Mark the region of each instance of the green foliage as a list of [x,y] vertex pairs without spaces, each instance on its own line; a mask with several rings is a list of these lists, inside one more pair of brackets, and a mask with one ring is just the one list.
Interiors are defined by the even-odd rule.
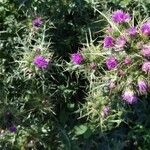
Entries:
[[[121,103],[117,103],[111,104],[109,97],[107,85],[108,78],[102,78],[106,73],[101,65],[106,58],[101,51],[101,43],[98,42],[103,38],[104,30],[103,30],[107,23],[106,17],[97,11],[103,12],[109,18],[111,10],[121,9],[128,10],[131,14],[135,16],[135,22],[141,21],[149,15],[150,2],[147,0],[144,1],[140,0],[75,0],[0,0],[0,149],[7,150],[38,150],[42,149],[49,150],[81,150],[102,149],[107,150],[112,149],[116,150],[125,149],[148,149],[150,144],[149,141],[149,105],[148,98],[140,97],[144,101],[134,107],[129,107]],[[87,58],[85,65],[78,66],[70,62],[70,53],[74,53],[83,49],[83,55]],[[33,62],[36,55],[43,55],[49,62],[48,69],[39,69]],[[104,104],[112,107],[111,115],[104,117],[101,113],[104,108]],[[37,16],[42,18],[43,24],[38,28],[34,27],[32,22]],[[98,69],[91,69],[91,62],[99,62]],[[118,101],[118,97],[113,97],[114,102]],[[13,126],[17,129],[12,129]]]

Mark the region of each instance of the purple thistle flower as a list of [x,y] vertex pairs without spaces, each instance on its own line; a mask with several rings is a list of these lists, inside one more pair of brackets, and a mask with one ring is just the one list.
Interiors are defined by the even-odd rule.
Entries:
[[82,55],[79,53],[73,53],[75,54],[71,54],[71,59],[74,64],[81,64],[84,59]]
[[41,55],[37,55],[37,57],[36,55],[33,62],[38,68],[43,69],[44,69],[48,67],[49,61],[42,56]]
[[150,36],[150,21],[149,21],[145,23],[141,26],[141,31],[144,35],[149,36]]
[[145,23],[144,23],[141,28],[141,30],[144,35],[148,35],[149,37],[150,33],[150,21],[149,21]]
[[110,107],[108,106],[104,106],[101,113],[102,117],[105,117],[109,115],[110,111]]
[[118,62],[116,58],[112,56],[108,58],[107,57],[106,64],[107,68],[110,70],[114,69],[114,67],[115,69],[118,64]]
[[129,56],[126,56],[125,60],[124,58],[124,64],[128,65],[132,63],[132,61],[130,57]]
[[148,86],[145,80],[138,80],[138,84],[139,92],[142,94],[146,94],[148,89]]
[[144,45],[141,51],[142,55],[146,57],[150,57],[150,45]]
[[16,126],[14,125],[12,125],[9,129],[10,132],[16,132],[17,130]]
[[145,61],[147,62],[144,62],[142,66],[142,70],[145,72],[150,72],[150,61]]
[[106,36],[104,39],[103,44],[104,48],[108,48],[113,47],[114,43],[113,44],[114,41],[112,37],[110,36]]
[[42,18],[40,17],[35,18],[32,22],[33,26],[36,27],[40,27],[43,23]]
[[123,94],[122,96],[123,100],[129,104],[133,104],[137,102],[137,98],[134,93],[134,92],[130,90],[126,90]]
[[136,27],[132,27],[128,29],[128,34],[131,36],[135,36],[137,34],[137,30]]
[[126,37],[120,36],[122,37],[118,37],[115,42],[115,46],[117,49],[121,49],[124,48],[125,45],[127,41],[125,38]]
[[129,14],[124,12],[121,10],[116,10],[118,11],[114,11],[112,15],[112,19],[115,23],[119,23],[128,22],[131,18]]

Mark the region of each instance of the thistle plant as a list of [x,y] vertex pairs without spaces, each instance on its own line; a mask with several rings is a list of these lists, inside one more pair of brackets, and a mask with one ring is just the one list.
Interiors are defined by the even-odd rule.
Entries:
[[[149,99],[150,81],[149,77],[150,69],[150,46],[149,39],[150,35],[149,6],[149,1],[135,0],[48,0],[39,1],[35,0],[1,0],[0,3],[0,60],[0,142],[0,149],[12,149],[16,150],[37,149],[56,149],[60,150],[65,149],[79,149],[83,150],[88,149],[149,149],[150,130],[149,129],[150,123],[149,114],[150,110]],[[112,9],[116,10],[109,15],[109,13],[101,13]],[[70,62],[66,65],[65,61],[67,60],[70,52]],[[147,18],[143,19],[144,15]]]
[[[121,10],[117,10],[112,13],[110,18],[104,14],[100,12],[101,16],[102,14],[108,22],[108,25],[104,29],[104,35],[102,39],[97,46],[94,46],[92,42],[86,45],[84,49],[79,51],[78,54],[83,57],[82,63],[78,65],[74,64],[76,71],[81,72],[85,74],[89,81],[89,92],[87,95],[87,104],[83,106],[83,113],[81,116],[87,116],[88,119],[93,122],[97,122],[98,126],[105,130],[104,123],[107,119],[107,125],[110,126],[110,121],[116,122],[120,120],[118,125],[124,121],[121,116],[126,113],[125,108],[135,106],[146,98],[150,91],[149,87],[150,83],[150,59],[149,55],[150,51],[149,45],[150,29],[150,24],[148,18],[146,21],[135,23],[132,15],[127,12]],[[97,67],[91,70],[88,66],[91,64],[96,64]],[[114,128],[113,126],[110,127]]]

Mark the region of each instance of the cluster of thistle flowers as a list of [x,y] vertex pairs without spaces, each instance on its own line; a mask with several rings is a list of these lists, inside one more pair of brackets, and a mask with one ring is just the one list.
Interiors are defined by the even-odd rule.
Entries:
[[[34,58],[33,63],[37,68],[42,69],[46,69],[47,68],[49,63],[49,59],[44,57],[45,56],[40,55],[36,55]],[[36,17],[38,18],[35,18],[32,22],[33,27],[37,29],[41,27],[43,23],[42,18],[40,17]]]
[[[129,13],[125,12],[121,10],[117,10],[112,13],[111,17],[111,21],[113,24],[113,26],[107,28],[106,34],[102,43],[104,43],[103,44],[102,48],[104,53],[106,53],[106,58],[103,63],[104,63],[107,69],[106,68],[107,75],[112,73],[113,75],[116,70],[118,77],[123,78],[126,73],[127,68],[133,68],[131,73],[131,77],[132,75],[133,70],[135,71],[138,77],[136,80],[137,82],[132,83],[132,82],[122,89],[122,96],[121,96],[123,101],[129,104],[134,104],[139,101],[138,100],[138,96],[141,95],[146,95],[149,91],[149,85],[148,81],[150,70],[150,45],[149,41],[150,37],[150,20],[146,21],[139,26],[130,25],[133,21]],[[77,52],[79,53],[76,53],[71,55],[71,59],[73,63],[79,65],[84,62],[87,58],[84,58],[82,54],[82,53]],[[111,89],[115,88],[117,86],[114,81],[111,81],[109,87]],[[109,108],[106,107],[106,112],[104,107],[104,114],[108,113]],[[130,81],[125,81],[126,84]],[[108,56],[108,52],[110,52],[109,54]],[[124,68],[120,67],[124,66]],[[136,61],[139,60],[140,58],[140,61]],[[141,62],[141,64],[138,63]]]

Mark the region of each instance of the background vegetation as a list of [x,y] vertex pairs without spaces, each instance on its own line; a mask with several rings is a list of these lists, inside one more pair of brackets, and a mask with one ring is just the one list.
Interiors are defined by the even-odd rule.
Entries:
[[[132,107],[120,104],[119,109],[119,113],[112,117],[110,123],[104,122],[100,125],[97,120],[97,116],[91,111],[95,111],[99,105],[98,103],[92,103],[92,99],[99,97],[94,97],[90,86],[93,81],[91,77],[93,70],[90,69],[76,68],[70,63],[70,54],[89,46],[98,50],[99,41],[103,39],[104,33],[104,29],[107,24],[106,20],[97,10],[105,14],[109,14],[114,10],[121,9],[127,11],[135,17],[135,22],[139,22],[149,16],[150,10],[150,0],[57,0],[1,0],[0,3],[0,149],[7,150],[39,150],[43,149],[48,150],[95,150],[113,150],[134,149],[145,150],[149,149],[150,143],[149,97],[148,96],[143,105],[139,104]],[[38,50],[50,59],[50,63],[48,69],[44,70],[37,69],[32,62],[34,56]],[[41,17],[43,21],[42,27],[35,29],[31,22],[37,17]],[[123,111],[126,111],[125,116],[121,115]],[[129,123],[125,124],[124,120]]]

